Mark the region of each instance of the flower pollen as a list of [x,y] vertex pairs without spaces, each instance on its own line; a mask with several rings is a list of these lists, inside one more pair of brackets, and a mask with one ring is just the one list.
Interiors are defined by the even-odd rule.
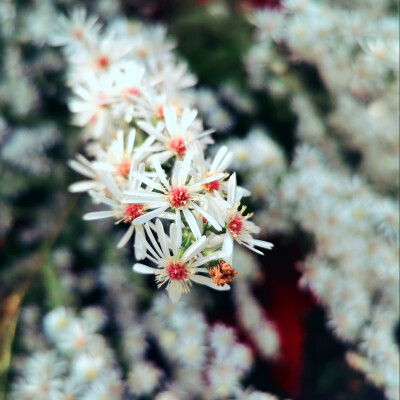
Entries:
[[241,216],[237,214],[233,214],[229,219],[227,224],[227,228],[232,235],[232,236],[236,237],[239,236],[242,230],[243,224],[242,218]]
[[187,206],[190,199],[190,194],[188,189],[184,186],[174,186],[169,189],[167,196],[167,198],[170,204],[173,209],[179,209],[183,208]]
[[110,63],[108,57],[104,56],[100,56],[99,58],[98,56],[97,63],[98,67],[103,68],[103,69],[108,67]]
[[142,204],[134,203],[129,203],[125,205],[123,221],[126,223],[132,223],[134,219],[135,219],[141,216],[145,213]]
[[213,193],[215,190],[218,191],[220,187],[220,182],[219,180],[215,180],[204,184],[203,185],[204,190],[208,193]]
[[186,149],[185,144],[183,138],[179,137],[174,137],[169,141],[168,146],[172,153],[181,158],[182,157],[186,154]]
[[170,280],[183,280],[187,279],[188,274],[185,263],[184,265],[175,261],[172,261],[165,269],[166,273],[168,276]]
[[121,177],[127,178],[129,174],[131,163],[129,160],[124,160],[119,164],[118,164],[116,168],[118,175],[123,176]]

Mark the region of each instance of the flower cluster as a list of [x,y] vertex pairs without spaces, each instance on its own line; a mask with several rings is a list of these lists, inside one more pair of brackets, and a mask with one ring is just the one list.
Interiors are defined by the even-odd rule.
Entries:
[[[352,346],[347,358],[350,365],[363,372],[372,383],[383,388],[388,399],[399,399],[399,360],[395,334],[399,319],[399,230],[398,187],[399,182],[398,91],[398,52],[399,34],[397,16],[392,13],[391,2],[355,2],[348,6],[308,0],[286,0],[280,10],[256,10],[248,17],[256,27],[255,41],[245,59],[250,84],[258,90],[263,90],[278,101],[287,101],[297,118],[296,134],[299,141],[292,164],[287,171],[275,156],[276,178],[272,180],[268,172],[259,172],[258,182],[264,182],[258,221],[262,230],[286,234],[298,228],[313,235],[315,250],[299,265],[302,275],[300,287],[309,289],[327,310],[328,326],[338,338]],[[313,67],[318,74],[322,88],[330,97],[330,104],[320,102],[320,97],[296,70],[302,63]],[[259,170],[249,155],[250,147],[245,146],[255,133],[250,132],[244,146],[238,141],[230,145],[243,155],[243,162],[236,167],[247,178]],[[270,153],[277,155],[280,149],[272,141],[267,145]]]
[[[20,334],[24,349],[29,351],[29,356],[16,355],[13,360],[13,371],[16,376],[8,398],[22,400],[28,399],[43,400],[61,399],[104,400],[135,399],[139,397],[147,397],[159,400],[174,399],[223,399],[228,398],[238,400],[279,400],[274,395],[243,387],[242,382],[250,372],[253,364],[253,354],[250,348],[239,342],[234,329],[223,324],[208,325],[200,311],[184,301],[175,305],[163,294],[156,295],[149,311],[140,314],[135,305],[136,298],[126,281],[123,269],[117,266],[103,266],[101,280],[107,296],[103,299],[106,308],[115,310],[109,320],[102,308],[94,306],[82,309],[79,315],[71,308],[59,307],[44,315],[42,321],[38,307],[28,306],[21,311]],[[105,326],[118,326],[116,339],[121,343],[120,352],[113,349],[101,332]],[[155,351],[154,342],[164,361],[161,367],[156,365],[149,355],[149,350]]]
[[[82,10],[75,10],[68,20],[63,16],[50,40],[55,45],[63,45],[65,55],[69,63],[68,82],[73,94],[69,102],[75,124],[84,128],[90,160],[80,155],[69,163],[72,168],[84,175],[86,179],[71,186],[73,192],[88,191],[94,202],[106,206],[108,210],[89,212],[83,217],[88,220],[113,218],[117,224],[125,224],[127,228],[117,247],[123,247],[133,235],[136,260],[148,259],[154,262],[155,268],[140,263],[134,264],[134,271],[146,274],[154,274],[159,287],[165,285],[172,300],[177,301],[183,292],[188,292],[193,282],[209,286],[218,290],[227,290],[235,272],[228,264],[232,264],[234,241],[262,255],[256,247],[270,249],[273,244],[253,238],[260,229],[248,219],[252,216],[241,203],[242,197],[251,193],[237,185],[236,174],[227,172],[234,155],[225,147],[221,147],[210,160],[204,153],[208,144],[213,142],[210,130],[205,130],[196,110],[192,108],[191,99],[186,89],[196,82],[183,63],[178,60],[172,51],[174,43],[167,38],[163,27],[139,27],[128,21],[101,30],[100,23]],[[227,267],[222,270],[217,266],[223,263]]]

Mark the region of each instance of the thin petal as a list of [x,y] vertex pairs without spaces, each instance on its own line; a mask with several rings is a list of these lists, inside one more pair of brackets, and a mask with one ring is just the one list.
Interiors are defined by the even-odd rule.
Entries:
[[100,211],[96,212],[92,212],[88,213],[83,216],[83,219],[87,221],[94,220],[102,219],[106,218],[115,217],[115,215],[113,211]]
[[133,220],[133,224],[136,225],[140,225],[154,218],[163,212],[168,208],[168,204],[167,206],[162,207],[145,214]]
[[136,263],[135,265],[134,263],[133,270],[136,272],[144,274],[155,274],[157,271],[157,269],[156,269],[140,263]]
[[189,259],[197,255],[200,251],[204,249],[207,243],[207,239],[206,236],[202,236],[202,237],[189,246],[182,256],[182,259],[185,260]]
[[183,209],[182,211],[183,211],[185,218],[188,223],[188,224],[196,239],[198,239],[201,237],[201,233],[196,221],[192,213],[187,209]]
[[134,231],[134,225],[131,224],[129,228],[119,241],[117,245],[117,248],[122,248],[129,240],[131,238]]
[[223,286],[217,286],[211,279],[211,278],[200,275],[196,275],[191,277],[191,280],[199,284],[201,284],[209,287],[219,291],[226,291],[230,289],[230,287],[227,283]]
[[225,259],[226,257],[226,253],[223,251],[218,251],[213,253],[208,255],[209,256],[199,258],[196,262],[191,265],[192,267],[196,267],[204,264],[210,261],[218,259]]

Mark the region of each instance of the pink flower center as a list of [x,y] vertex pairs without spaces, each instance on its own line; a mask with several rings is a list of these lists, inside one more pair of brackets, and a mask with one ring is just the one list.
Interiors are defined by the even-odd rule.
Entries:
[[216,189],[218,191],[220,187],[220,181],[216,180],[208,183],[203,184],[203,187],[205,191],[209,193],[213,193]]
[[243,226],[243,223],[242,219],[239,215],[235,214],[233,214],[229,219],[228,221],[227,228],[232,235],[235,236],[239,236]]
[[184,186],[176,186],[170,188],[167,195],[167,198],[170,203],[171,207],[174,209],[178,209],[187,206],[188,203],[190,199],[190,194],[188,189]]
[[188,274],[185,264],[181,264],[175,261],[169,264],[166,268],[166,272],[170,280],[183,280],[187,278]]
[[101,68],[106,68],[108,67],[110,62],[109,61],[108,57],[104,56],[100,56],[97,60],[97,65]]
[[135,219],[141,216],[145,213],[142,204],[132,203],[130,203],[125,205],[124,214],[124,222],[129,223],[130,223]]
[[83,33],[81,29],[75,29],[74,31],[73,29],[72,35],[77,39],[81,39],[83,37]]
[[130,87],[132,88],[127,88],[122,91],[122,96],[126,99],[128,99],[128,96],[133,95],[131,96],[136,96],[140,93],[138,89],[134,87]]
[[164,114],[163,107],[164,106],[161,105],[157,106],[154,112],[154,113],[156,117],[161,119],[164,118]]
[[129,160],[124,160],[119,164],[117,165],[116,169],[118,174],[121,176],[125,178],[127,178],[129,174],[131,163]]
[[147,51],[143,46],[142,48],[138,48],[136,51],[137,55],[142,58],[146,57],[147,53]]
[[168,144],[169,149],[177,156],[179,157],[183,157],[186,153],[186,149],[185,144],[183,138],[179,137],[175,137],[170,140]]

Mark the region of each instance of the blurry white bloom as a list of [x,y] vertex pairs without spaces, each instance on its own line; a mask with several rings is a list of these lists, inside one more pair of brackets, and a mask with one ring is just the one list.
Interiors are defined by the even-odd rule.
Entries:
[[155,390],[159,384],[159,381],[162,375],[161,371],[150,362],[142,362],[133,366],[129,373],[128,378],[128,387],[130,392],[134,394],[139,396],[146,395],[151,395]]

